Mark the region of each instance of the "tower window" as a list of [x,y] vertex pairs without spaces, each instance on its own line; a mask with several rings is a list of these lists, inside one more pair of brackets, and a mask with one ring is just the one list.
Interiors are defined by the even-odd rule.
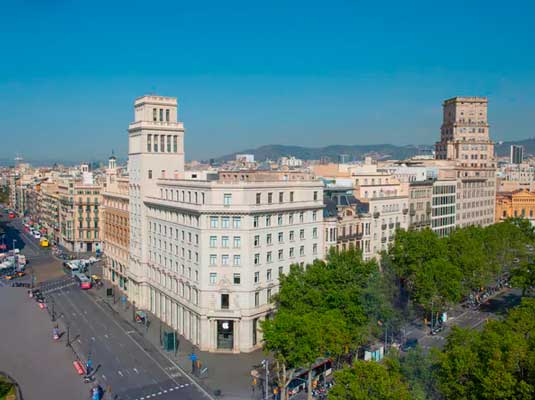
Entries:
[[153,121],[157,121],[157,109],[155,108],[153,108]]
[[161,152],[165,152],[165,135],[160,135],[160,150]]
[[162,121],[163,121],[163,109],[159,109],[159,120]]
[[147,135],[147,152],[151,152],[152,144],[152,135],[148,134],[150,135]]
[[167,152],[171,152],[171,137],[169,134],[167,137]]
[[148,170],[148,179],[152,179],[152,170]]
[[170,112],[168,108],[166,111],[166,121],[169,122]]
[[177,153],[177,136],[175,136],[177,135],[173,136],[173,152]]
[[154,152],[158,152],[158,135],[154,135],[154,145],[153,150]]

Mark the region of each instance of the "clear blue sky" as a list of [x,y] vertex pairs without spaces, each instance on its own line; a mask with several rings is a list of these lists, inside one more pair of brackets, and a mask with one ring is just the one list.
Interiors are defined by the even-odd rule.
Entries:
[[0,158],[12,158],[17,151],[29,159],[103,159],[113,148],[121,157],[127,153],[127,125],[131,120],[133,99],[149,92],[179,97],[179,114],[186,127],[186,150],[188,158],[204,159],[255,146],[275,143],[320,146],[329,144],[412,143],[433,143],[438,137],[443,99],[457,95],[482,95],[490,97],[491,136],[496,140],[518,139],[534,136],[533,119],[535,112],[535,2],[529,1],[505,3],[496,1],[324,1],[133,1],[19,0],[3,3],[0,15],[0,138]]

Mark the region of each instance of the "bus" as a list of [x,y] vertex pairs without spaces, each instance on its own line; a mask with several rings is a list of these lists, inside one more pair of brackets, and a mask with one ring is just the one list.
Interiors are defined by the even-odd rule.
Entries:
[[77,265],[76,264],[64,262],[63,265],[63,269],[65,273],[66,274],[70,276],[75,276],[73,275],[79,272],[79,269]]
[[[321,359],[314,364],[312,368],[312,381],[316,381],[320,383],[324,383],[327,377],[332,374],[333,364],[332,359]],[[289,397],[293,396],[301,391],[305,391],[307,387],[308,379],[308,370],[304,369],[297,369],[296,374],[288,386],[288,393]]]
[[77,273],[73,274],[75,278],[78,283],[80,288],[84,290],[91,289],[92,286],[91,279],[89,278],[85,275],[81,273]]

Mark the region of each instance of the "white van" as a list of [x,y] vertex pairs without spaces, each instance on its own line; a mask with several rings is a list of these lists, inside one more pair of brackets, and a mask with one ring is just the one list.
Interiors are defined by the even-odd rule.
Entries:
[[41,238],[41,234],[39,232],[35,232],[34,234],[34,238],[39,239]]

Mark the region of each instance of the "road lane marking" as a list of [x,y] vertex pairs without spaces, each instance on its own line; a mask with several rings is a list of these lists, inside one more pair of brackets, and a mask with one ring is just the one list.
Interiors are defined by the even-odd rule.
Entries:
[[135,374],[139,374],[138,370],[136,369],[138,368],[133,368],[133,370],[137,373]]
[[[180,366],[166,356],[161,349],[156,348],[160,354],[171,364],[176,366],[178,370],[184,373],[184,377],[190,381],[198,390],[208,398],[212,400],[216,399],[193,379],[193,378],[186,374],[184,372]],[[127,334],[126,336],[138,347],[142,350],[141,351],[157,365],[173,382],[177,383],[173,377],[169,374],[161,364],[144,349],[142,345],[135,340],[132,336]],[[94,302],[95,306],[101,309],[106,316],[125,334],[127,332],[116,319],[112,316],[98,303]],[[86,296],[93,301],[93,299],[87,292],[81,292]]]
[[121,371],[119,371],[121,370],[117,371],[120,376],[123,377],[123,375]]

